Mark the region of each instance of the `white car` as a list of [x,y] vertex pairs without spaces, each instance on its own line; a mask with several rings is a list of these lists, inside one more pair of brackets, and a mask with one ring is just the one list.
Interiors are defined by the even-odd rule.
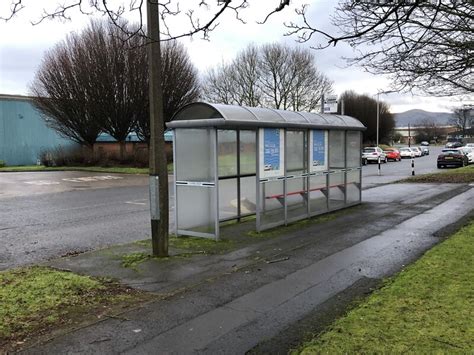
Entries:
[[378,162],[378,161],[380,157],[380,162],[385,163],[387,163],[388,160],[385,153],[384,152],[380,147],[367,147],[363,149],[362,154],[362,160],[367,162],[371,161]]
[[413,148],[407,147],[403,147],[399,149],[401,158],[414,158],[415,156],[415,152],[411,149]]
[[474,143],[469,143],[465,144],[465,147],[472,148],[474,149]]
[[423,156],[423,153],[420,147],[411,147],[415,154],[415,157],[419,157]]
[[458,148],[458,150],[462,150],[464,154],[468,157],[468,162],[469,164],[474,163],[474,144],[472,144],[472,147],[471,147],[466,144],[466,146],[461,148]]

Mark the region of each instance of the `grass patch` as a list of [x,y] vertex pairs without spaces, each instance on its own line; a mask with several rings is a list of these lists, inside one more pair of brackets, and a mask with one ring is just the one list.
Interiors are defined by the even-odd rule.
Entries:
[[[169,240],[169,247],[178,251],[178,256],[182,256],[184,254],[219,254],[233,249],[235,243],[233,240],[223,239],[216,241],[212,239],[187,236],[174,237],[170,235]],[[152,243],[150,239],[139,241],[135,244],[148,248],[152,248]],[[139,254],[147,254],[145,253],[129,253],[131,261],[134,258],[143,259],[144,255],[137,255]],[[134,256],[132,256],[133,254],[138,254]]]
[[[109,173],[132,174],[149,174],[149,168],[123,167],[106,167],[72,166],[48,167],[41,165],[32,165],[30,166],[16,166],[0,167],[0,172],[29,172],[52,171],[81,171],[94,172]],[[173,164],[171,163],[167,165],[167,169],[169,173],[173,173]]]
[[424,174],[411,177],[396,182],[403,183],[467,183],[474,183],[474,165],[470,166],[459,168],[448,168],[440,172],[436,173]]
[[321,353],[336,353],[340,354],[363,353],[371,354],[376,353],[474,353],[474,221],[441,244],[428,251],[423,257],[391,279],[382,288],[375,292],[365,301],[333,324],[330,330],[304,345],[300,352],[304,354]]
[[123,306],[143,300],[147,297],[146,294],[125,287],[109,280],[82,276],[69,272],[56,270],[45,267],[28,267],[0,272],[0,347],[4,348],[15,344],[22,343],[26,340],[60,326],[75,324],[78,318],[84,319],[85,315],[96,317],[111,310],[110,306],[119,304]]
[[171,237],[169,240],[169,245],[174,248],[187,252],[191,253],[214,254],[219,254],[233,249],[235,242],[231,240],[226,239],[222,239],[218,241],[213,240],[213,239],[183,236],[178,237]]
[[124,267],[129,268],[136,269],[139,264],[144,262],[152,258],[152,256],[148,253],[140,252],[136,252],[134,253],[126,254],[121,256],[122,261],[121,264]]

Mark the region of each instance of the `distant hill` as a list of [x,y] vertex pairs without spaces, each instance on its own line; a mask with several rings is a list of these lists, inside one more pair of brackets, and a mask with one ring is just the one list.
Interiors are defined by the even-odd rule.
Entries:
[[452,117],[453,113],[439,112],[430,112],[419,109],[415,109],[403,112],[394,114],[395,121],[396,127],[405,127],[409,125],[414,126],[421,124],[424,120],[428,120],[433,121],[438,125],[444,125],[448,124],[448,120]]

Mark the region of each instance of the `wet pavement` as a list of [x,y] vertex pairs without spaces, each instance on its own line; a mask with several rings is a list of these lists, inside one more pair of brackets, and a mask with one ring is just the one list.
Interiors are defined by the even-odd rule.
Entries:
[[135,174],[114,174],[93,172],[75,171],[49,171],[45,172],[0,172],[0,199],[24,196],[34,196],[42,194],[50,194],[71,191],[80,191],[92,189],[125,187],[132,186],[148,186],[148,176]]
[[[310,331],[318,326],[318,317],[313,315],[316,309],[333,301],[337,307],[339,295],[365,292],[380,280],[400,270],[438,242],[452,229],[473,215],[474,188],[465,184],[395,184],[366,189],[363,195],[364,204],[337,213],[336,218],[304,225],[297,229],[281,229],[281,233],[270,238],[261,238],[246,246],[222,255],[198,255],[185,259],[173,259],[165,262],[150,260],[134,270],[121,267],[119,255],[140,249],[136,244],[59,259],[49,263],[54,266],[88,274],[114,277],[135,287],[156,293],[159,300],[144,305],[117,318],[104,319],[40,345],[27,349],[26,353],[131,353],[135,354],[164,353],[219,353],[242,354],[265,343],[265,352],[285,352],[291,341],[284,341],[285,331],[312,315],[314,324],[309,323],[304,330]],[[278,348],[272,348],[272,339],[278,338]],[[234,229],[234,235],[240,233],[238,228],[229,226]]]

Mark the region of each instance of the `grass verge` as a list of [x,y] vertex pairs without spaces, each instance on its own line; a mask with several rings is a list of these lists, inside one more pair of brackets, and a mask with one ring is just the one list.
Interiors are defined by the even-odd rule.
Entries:
[[94,319],[115,312],[119,306],[120,310],[127,306],[150,298],[148,294],[131,289],[106,279],[99,279],[44,267],[27,267],[0,272],[0,336],[0,349],[11,349],[21,345],[35,337],[61,327],[74,326],[88,319]]
[[474,247],[474,221],[469,225],[426,253],[422,258],[386,282],[385,286],[375,292],[365,301],[333,324],[329,330],[306,344],[298,351],[303,354],[324,353],[333,354],[372,353],[474,353],[474,347]]
[[[30,172],[53,171],[81,171],[94,172],[109,173],[132,174],[149,174],[149,168],[123,167],[103,167],[81,166],[70,166],[52,167],[48,167],[41,165],[32,165],[30,166],[16,166],[0,167],[0,172]],[[169,173],[173,173],[173,164],[171,163],[167,165],[167,169]]]
[[398,181],[398,182],[403,183],[466,183],[474,183],[474,165],[458,168],[449,168],[437,173],[426,174],[414,176],[409,178]]

